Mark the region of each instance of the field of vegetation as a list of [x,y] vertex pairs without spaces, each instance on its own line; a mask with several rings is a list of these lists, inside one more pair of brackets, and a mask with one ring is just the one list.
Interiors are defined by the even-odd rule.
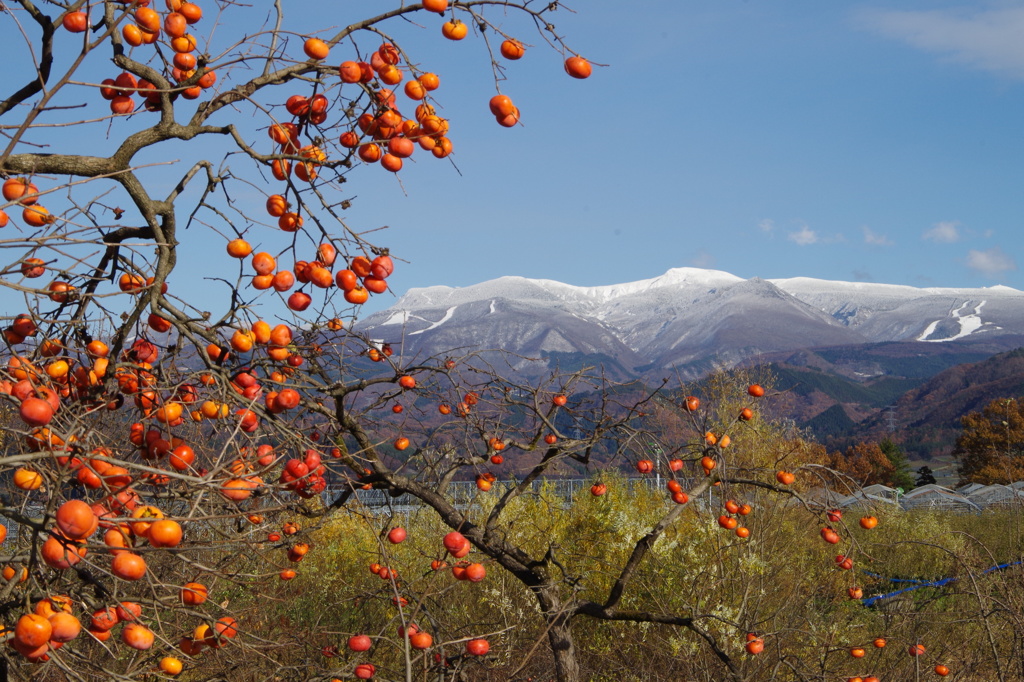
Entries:
[[[743,521],[751,535],[743,540],[717,522],[727,500],[716,492],[692,503],[655,544],[634,577],[624,609],[654,616],[647,622],[577,620],[574,639],[583,680],[732,680],[722,658],[727,657],[743,680],[931,679],[946,665],[955,680],[1011,680],[1023,677],[1020,631],[1024,602],[1019,587],[1024,571],[1019,564],[990,572],[991,567],[1019,562],[1024,555],[1021,508],[992,509],[980,515],[850,509],[832,526],[842,539],[836,546],[822,540],[811,514],[800,504],[783,504],[758,493],[736,500],[753,508]],[[195,561],[231,566],[207,585],[216,606],[154,613],[156,636],[173,640],[192,627],[197,614],[211,618],[228,608],[238,618],[247,646],[197,647],[195,666],[178,677],[183,680],[348,679],[360,663],[373,662],[378,680],[548,680],[554,667],[546,640],[546,622],[529,590],[484,556],[471,552],[465,560],[486,570],[479,582],[453,577],[455,561],[441,542],[449,531],[429,509],[350,508],[320,524],[299,522],[296,537],[263,525],[245,531],[257,541],[244,561],[212,550]],[[585,487],[568,499],[546,484],[515,502],[507,520],[514,544],[542,548],[552,555],[560,589],[578,599],[600,599],[614,582],[636,541],[671,505],[663,491],[634,479],[604,478],[608,493],[596,497]],[[469,519],[481,518],[493,508],[500,485],[473,500]],[[401,637],[402,627],[431,634],[432,647],[419,651]],[[273,560],[300,541],[311,549],[300,562]],[[702,634],[657,621],[658,617],[694,619]],[[485,638],[491,650],[483,657],[467,654],[466,642]],[[291,567],[299,569],[295,579],[267,582],[266,577]],[[88,654],[109,667],[109,651],[97,642]],[[351,651],[350,638],[369,635],[369,651]],[[835,554],[846,553],[855,559],[853,570],[837,568]],[[748,632],[765,645],[759,654],[747,653]],[[390,543],[387,532],[397,527],[408,533],[402,543]],[[877,515],[877,527],[860,528],[861,515]],[[872,598],[915,587],[868,605]],[[8,598],[23,599],[29,595],[8,590]],[[924,648],[920,657],[907,653],[918,644]],[[137,656],[120,657],[129,670]],[[941,587],[927,584],[953,578]]]

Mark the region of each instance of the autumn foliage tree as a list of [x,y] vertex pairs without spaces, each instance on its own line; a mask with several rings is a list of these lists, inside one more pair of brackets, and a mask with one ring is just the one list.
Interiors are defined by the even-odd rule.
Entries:
[[984,484],[1007,484],[1024,479],[1024,411],[1019,400],[1011,398],[993,400],[979,412],[973,412],[961,418],[962,432],[957,440],[954,455],[959,461],[958,471],[963,482],[972,482]]
[[899,449],[892,441],[884,440],[880,443],[874,442],[860,443],[849,447],[844,451],[834,451],[829,453],[826,460],[829,467],[862,486],[878,484],[894,487],[911,488],[914,482],[908,471],[905,457]]

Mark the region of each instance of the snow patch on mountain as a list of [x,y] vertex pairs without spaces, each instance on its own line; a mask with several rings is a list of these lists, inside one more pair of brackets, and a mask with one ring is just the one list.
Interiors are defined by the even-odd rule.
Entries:
[[929,338],[934,332],[941,320],[933,321],[916,340],[930,342],[943,342],[952,341],[966,337],[982,328],[984,324],[981,318],[981,309],[988,301],[982,300],[974,309],[973,314],[961,315],[962,311],[971,303],[966,302],[950,313],[953,319],[959,323],[960,329],[958,333],[952,336],[934,339]]
[[429,326],[423,329],[411,332],[410,331],[410,336],[421,334],[436,329],[451,319],[455,312],[458,306],[453,306],[447,309],[443,317]]
[[379,326],[384,326],[396,324],[405,324],[409,321],[410,314],[408,310],[395,310],[391,315],[384,320],[378,323]]
[[928,325],[924,331],[916,340],[919,341],[927,341],[929,336],[934,332],[941,320],[935,320],[928,324]]

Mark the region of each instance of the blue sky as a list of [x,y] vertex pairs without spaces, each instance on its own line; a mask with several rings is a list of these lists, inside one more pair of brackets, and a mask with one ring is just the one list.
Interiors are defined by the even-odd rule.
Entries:
[[594,61],[609,64],[586,81],[574,81],[559,73],[553,56],[538,48],[509,68],[509,80],[501,88],[521,104],[524,126],[514,130],[475,128],[469,140],[454,136],[461,177],[444,171],[408,178],[387,211],[398,251],[413,261],[394,276],[396,289],[433,284],[461,286],[501,275],[519,275],[592,285],[648,278],[678,266],[716,267],[743,277],[809,277],[928,286],[1024,286],[1024,193],[1020,186],[1024,161],[1024,3],[859,3],[649,2],[629,4],[592,1],[578,4],[579,14],[559,21],[572,47]]
[[[377,167],[357,169],[341,189],[354,200],[346,221],[359,230],[390,226],[380,239],[400,261],[390,283],[396,295],[413,286],[463,286],[508,274],[590,286],[651,278],[677,266],[716,268],[744,277],[808,277],[928,286],[1024,286],[1024,190],[1024,2],[696,2],[579,0],[552,17],[570,47],[599,65],[585,82],[571,79],[562,71],[560,55],[541,44],[535,31],[510,15],[504,27],[532,45],[523,59],[509,64],[499,88],[520,106],[523,126],[500,128],[486,110],[495,85],[482,39],[474,35],[457,44],[441,39],[439,16],[393,28],[423,68],[442,75],[437,98],[452,123],[453,163],[416,154],[396,178]],[[294,13],[289,28],[301,33],[348,24],[357,17],[331,15],[351,3],[320,2],[323,11]],[[222,252],[223,241],[194,228],[182,262],[196,263]],[[185,295],[211,296],[209,283],[174,275],[171,285]],[[367,311],[393,304],[393,295],[375,296]],[[241,189],[236,197],[262,202],[262,195]],[[338,46],[330,60],[348,58]]]

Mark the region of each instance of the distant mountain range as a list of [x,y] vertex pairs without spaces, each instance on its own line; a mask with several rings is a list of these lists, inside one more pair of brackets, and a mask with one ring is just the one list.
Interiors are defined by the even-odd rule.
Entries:
[[[1002,286],[986,288],[930,288],[796,278],[776,280],[744,279],[719,271],[680,267],[653,279],[605,286],[579,287],[549,280],[505,277],[462,288],[439,286],[410,290],[390,308],[367,317],[358,327],[372,337],[403,346],[406,355],[433,355],[459,349],[507,351],[538,360],[517,362],[516,370],[526,375],[540,375],[557,365],[600,362],[607,369],[629,376],[675,373],[686,379],[698,378],[717,364],[733,365],[752,358],[802,349],[902,342],[913,342],[919,354],[934,355],[935,347],[953,343],[960,348],[981,344],[993,353],[1018,346],[1024,338],[1024,292]],[[883,366],[859,368],[868,377],[885,373]]]
[[[797,393],[805,393],[806,401],[829,407],[803,423],[820,439],[837,450],[856,441],[892,439],[913,459],[921,461],[949,455],[961,430],[960,417],[970,412],[979,411],[995,399],[1024,396],[1024,347],[976,361],[957,364],[926,379],[893,379],[888,382],[872,382],[863,386],[845,386],[842,378],[824,373],[817,385],[805,376],[793,376],[790,369],[781,370],[782,385],[794,386]],[[820,393],[810,397],[817,389]]]
[[[720,271],[678,267],[650,280],[584,288],[549,280],[505,277],[462,288],[439,286],[410,290],[390,308],[367,317],[356,328],[374,339],[400,347],[405,357],[425,358],[474,351],[484,356],[508,353],[501,362],[522,379],[536,378],[553,370],[572,371],[583,365],[598,366],[612,379],[677,377],[690,382],[723,365],[770,364],[793,399],[790,415],[825,438],[855,438],[860,431],[881,433],[929,419],[904,405],[922,402],[909,394],[945,370],[1024,346],[1024,292],[1004,286],[981,288],[931,288],[797,278],[771,280],[742,278]],[[962,412],[951,407],[944,416],[936,447],[923,447],[911,454],[926,458],[949,449],[948,429]],[[962,408],[979,409],[979,399],[963,401]],[[1006,391],[1015,382],[1007,378]]]

